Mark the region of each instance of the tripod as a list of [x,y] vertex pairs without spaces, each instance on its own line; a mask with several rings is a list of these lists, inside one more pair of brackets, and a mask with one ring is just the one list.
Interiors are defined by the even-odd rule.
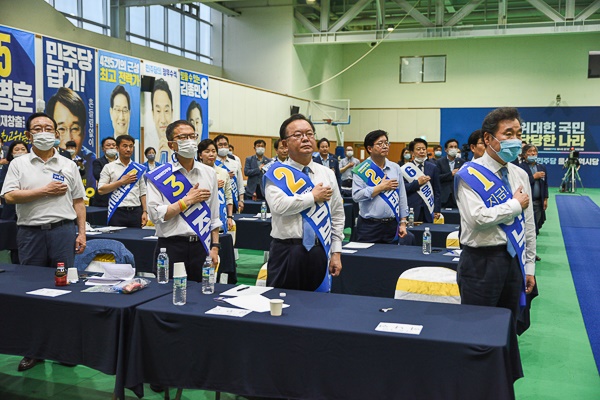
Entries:
[[564,176],[561,183],[561,192],[568,192],[575,193],[576,189],[576,180],[580,183],[581,188],[585,190],[576,165],[574,162],[569,162],[567,167],[567,171]]

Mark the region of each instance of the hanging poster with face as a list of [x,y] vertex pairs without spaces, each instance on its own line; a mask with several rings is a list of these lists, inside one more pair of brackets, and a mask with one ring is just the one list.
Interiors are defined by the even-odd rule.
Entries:
[[140,69],[140,60],[117,54],[99,50],[98,60],[99,66],[99,112],[99,139],[100,143],[106,136],[115,138],[121,135],[127,134],[131,136],[139,143],[140,135],[140,86],[141,82]]
[[143,115],[142,120],[144,133],[142,143],[144,149],[151,147],[156,150],[156,161],[163,164],[169,161],[172,151],[169,149],[166,134],[166,129],[169,124],[174,121],[180,119],[179,72],[176,68],[165,65],[144,61],[142,64],[142,76],[151,76],[155,78],[151,92],[144,92],[142,98],[142,109]]
[[95,158],[96,146],[95,117],[96,113],[95,94],[96,82],[95,49],[44,37],[43,42],[43,71],[44,99],[46,103],[46,113],[55,119],[58,125],[60,148],[66,148],[66,143],[70,141],[76,142],[76,156],[81,158],[86,171],[84,178],[86,187],[95,187],[92,164]]
[[35,69],[34,34],[0,26],[0,134],[4,142],[5,147],[15,140],[27,140],[25,135],[27,117],[35,111]]
[[208,102],[209,88],[208,86],[209,80],[207,76],[193,72],[181,70],[180,75],[181,114],[189,122],[194,125],[195,129],[201,140],[208,138]]

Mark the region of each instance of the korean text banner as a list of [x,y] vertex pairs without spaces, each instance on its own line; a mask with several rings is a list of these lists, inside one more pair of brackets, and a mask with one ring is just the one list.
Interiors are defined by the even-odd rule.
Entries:
[[95,119],[96,112],[95,95],[95,49],[44,37],[43,42],[43,69],[44,99],[46,103],[46,113],[53,117],[57,123],[60,136],[60,147],[65,148],[67,141],[74,141],[76,145],[76,155],[82,159],[86,172],[86,187],[95,187],[92,164],[95,157],[96,148]]
[[[519,109],[522,120],[522,140],[538,147],[538,162],[547,166],[548,174],[547,178],[550,186],[559,187],[567,170],[565,164],[569,164],[570,150],[579,151],[578,161],[581,166],[578,171],[584,187],[600,188],[600,107],[523,107]],[[480,128],[486,115],[494,109],[491,108],[441,109],[441,133],[440,144],[444,144],[446,140],[453,138],[457,139],[461,145],[466,143],[471,132]]]
[[100,50],[98,56],[99,82],[98,86],[99,96],[98,100],[99,132],[99,143],[106,137],[115,137],[125,134],[131,135],[136,141],[140,139],[140,60],[125,56]]
[[34,34],[24,32],[0,26],[0,134],[6,143],[15,140],[25,140],[26,120],[35,110],[35,75]]
[[181,70],[180,75],[181,114],[181,116],[194,125],[196,131],[202,140],[208,138],[208,101],[209,89],[208,85],[209,81],[207,76],[192,72]]

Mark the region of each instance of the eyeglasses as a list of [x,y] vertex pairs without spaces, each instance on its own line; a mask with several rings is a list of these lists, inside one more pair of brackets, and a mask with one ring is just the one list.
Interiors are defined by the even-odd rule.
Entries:
[[382,147],[389,147],[390,145],[391,144],[387,141],[381,141],[373,144],[375,145],[374,146],[380,147],[384,148]]
[[130,110],[127,108],[113,108],[113,111],[118,114],[126,115],[129,114]]
[[194,133],[195,134],[184,134],[176,136],[173,137],[174,141],[179,140],[186,140],[190,139],[194,140],[198,138],[198,134]]
[[303,131],[305,132],[300,131],[296,131],[292,134],[287,136],[286,139],[292,138],[296,140],[302,140],[300,139],[304,136],[306,136],[306,138],[310,140],[315,138],[315,133],[312,131]]
[[42,126],[35,126],[30,129],[30,132],[33,134],[42,133],[40,132],[54,133],[56,132],[54,128],[50,126],[40,127]]

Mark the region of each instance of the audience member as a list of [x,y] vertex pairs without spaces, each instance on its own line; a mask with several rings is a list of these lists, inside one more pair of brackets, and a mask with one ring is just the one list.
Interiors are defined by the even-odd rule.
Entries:
[[483,135],[482,131],[479,129],[472,132],[468,140],[468,144],[470,149],[473,154],[473,160],[482,157],[485,152],[486,146]]
[[265,198],[261,190],[261,183],[263,175],[263,167],[271,161],[268,157],[264,156],[266,145],[266,141],[259,139],[254,142],[255,155],[247,157],[245,162],[244,173],[248,178],[245,194],[246,194],[246,199],[261,200]]
[[213,139],[217,147],[217,153],[218,157],[215,164],[225,169],[229,174],[231,181],[233,203],[234,207],[234,212],[243,213],[244,205],[244,183],[241,168],[241,163],[235,159],[229,157],[230,146],[228,138],[224,135],[219,135]]
[[[547,170],[545,166],[537,162],[538,158],[538,151],[536,146],[532,145],[525,145],[522,149],[522,158],[525,160],[519,165],[527,174],[529,179],[532,196],[531,201],[533,205],[534,219],[536,231],[537,236],[546,218],[545,211],[547,209],[549,194],[548,189]],[[536,260],[540,261],[539,257],[536,256]]]
[[313,157],[313,161],[326,167],[331,169],[334,173],[336,177],[338,183],[338,187],[341,187],[341,177],[338,159],[333,154],[329,153],[330,144],[329,140],[325,138],[321,138],[317,143],[317,148],[319,155]]
[[404,148],[403,147],[401,154],[400,160],[398,161],[398,165],[401,166],[408,162],[412,159],[412,155],[408,147],[408,146]]
[[143,165],[147,168],[148,171],[151,171],[163,164],[158,162],[155,160],[156,156],[156,151],[153,147],[149,147],[145,149],[144,154],[147,160]]
[[[102,157],[98,158],[93,161],[93,173],[94,177],[97,182],[100,180],[100,177],[103,167],[110,162],[115,161],[118,157],[118,153],[116,144],[116,140],[112,137],[105,137],[101,143],[104,155]],[[94,206],[103,207],[108,207],[108,203],[110,196],[109,194],[102,195],[98,193],[96,188],[96,192],[90,203]]]
[[353,168],[361,162],[356,158],[354,156],[353,146],[346,146],[345,153],[346,157],[340,160],[339,164],[339,168],[341,176],[342,187],[347,188],[352,188],[353,172]]
[[454,194],[454,177],[456,173],[461,168],[465,161],[461,158],[457,156],[459,147],[457,139],[449,139],[445,144],[445,150],[447,154],[447,157],[442,157],[436,161],[440,171],[439,180],[440,178],[441,194],[441,207],[446,208],[456,208],[457,206]]

